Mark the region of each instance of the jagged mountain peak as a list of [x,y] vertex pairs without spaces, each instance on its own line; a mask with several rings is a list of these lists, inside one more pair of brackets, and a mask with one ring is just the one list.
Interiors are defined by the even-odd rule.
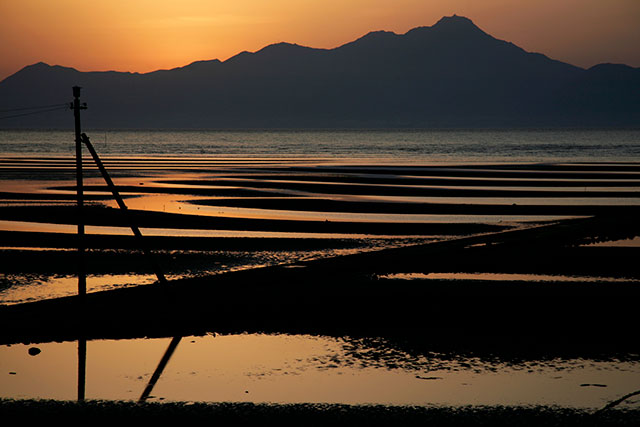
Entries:
[[282,42],[271,44],[263,48],[255,53],[270,53],[285,54],[291,52],[307,51],[316,49],[310,47],[299,45],[295,43]]
[[450,16],[446,16],[442,18],[431,27],[419,27],[411,30],[406,34],[420,32],[426,30],[436,33],[454,35],[458,37],[467,37],[475,35],[480,35],[487,36],[487,34],[470,19],[466,17],[455,15]]
[[466,17],[455,14],[451,16],[445,16],[440,19],[433,27],[455,26],[459,28],[461,27],[478,28],[473,22],[472,20]]

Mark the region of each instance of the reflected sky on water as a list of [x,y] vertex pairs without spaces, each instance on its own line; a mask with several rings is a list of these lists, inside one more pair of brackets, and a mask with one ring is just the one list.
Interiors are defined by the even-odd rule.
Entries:
[[[292,403],[297,402],[414,405],[529,405],[533,404],[596,408],[637,389],[640,382],[640,360],[637,355],[607,360],[552,358],[544,360],[502,360],[498,357],[431,353],[411,355],[380,340],[362,340],[304,335],[262,335],[258,334],[210,335],[183,338],[152,393],[151,401],[248,402]],[[75,399],[77,375],[77,342],[0,346],[0,396],[15,398],[34,398]],[[169,339],[91,340],[87,345],[86,399],[137,400],[143,390],[168,344]],[[42,352],[31,357],[29,348],[39,348]],[[637,400],[630,399],[625,405],[637,405]]]

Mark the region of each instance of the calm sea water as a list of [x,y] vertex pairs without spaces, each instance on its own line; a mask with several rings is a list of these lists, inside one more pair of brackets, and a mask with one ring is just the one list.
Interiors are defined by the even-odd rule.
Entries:
[[[599,161],[624,162],[640,160],[640,129],[624,130],[547,130],[532,129],[528,130],[483,130],[329,131],[131,131],[96,130],[87,132],[98,152],[104,155],[184,156],[281,157],[309,157],[439,163],[458,162],[542,162],[575,161],[588,162]],[[74,137],[71,129],[67,131],[40,130],[36,131],[14,131],[0,130],[0,154],[26,156],[57,155],[74,155]]]

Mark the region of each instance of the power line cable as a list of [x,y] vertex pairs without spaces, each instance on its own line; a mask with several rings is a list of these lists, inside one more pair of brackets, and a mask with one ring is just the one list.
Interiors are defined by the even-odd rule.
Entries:
[[54,107],[63,106],[69,105],[69,103],[57,103],[59,104],[44,105],[42,106],[24,107],[9,109],[4,109],[0,110],[0,113],[4,113],[8,112],[19,111],[30,110],[45,109]]
[[66,106],[66,103],[64,107],[60,106],[53,108],[25,113],[7,116],[4,116],[0,117],[0,120],[31,115],[55,111],[69,108],[67,104]]

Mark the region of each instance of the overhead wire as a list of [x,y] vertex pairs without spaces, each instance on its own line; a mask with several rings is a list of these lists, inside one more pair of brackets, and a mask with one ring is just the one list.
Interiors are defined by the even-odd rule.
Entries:
[[8,109],[0,109],[0,113],[4,113],[8,112],[19,111],[29,110],[44,109],[61,106],[65,105],[63,106],[69,105],[69,103],[57,103],[59,104],[54,104],[38,106],[27,107],[23,107]]
[[31,115],[55,111],[69,108],[69,107],[68,103],[63,106],[58,106],[54,108],[45,109],[41,110],[18,114],[6,116],[0,116],[0,120]]

